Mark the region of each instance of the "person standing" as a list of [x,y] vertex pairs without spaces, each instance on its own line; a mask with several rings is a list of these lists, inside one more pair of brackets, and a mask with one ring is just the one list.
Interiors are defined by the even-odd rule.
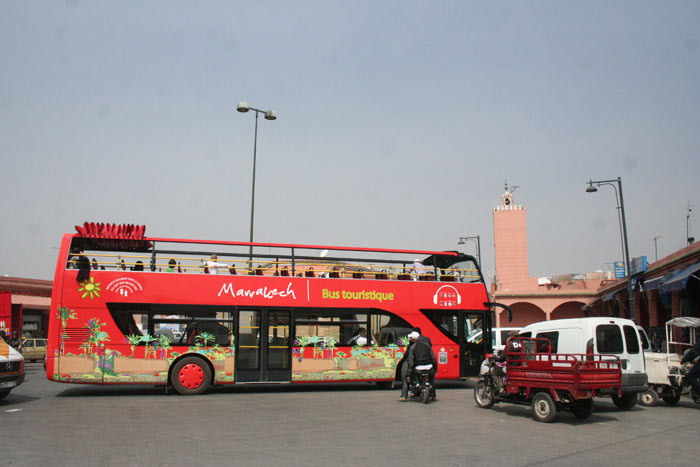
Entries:
[[218,262],[218,258],[216,254],[212,254],[209,261],[205,262],[205,266],[208,270],[210,274],[218,274],[220,269],[225,273],[228,269],[229,266],[226,264]]

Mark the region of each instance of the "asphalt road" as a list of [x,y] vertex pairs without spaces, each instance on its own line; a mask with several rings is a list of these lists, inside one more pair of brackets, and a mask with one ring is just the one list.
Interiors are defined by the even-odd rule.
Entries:
[[46,380],[40,364],[27,364],[27,381],[0,402],[0,465],[38,466],[43,465],[239,465],[243,466],[422,465],[697,465],[700,458],[700,409],[685,397],[678,406],[638,407],[622,413],[608,399],[597,399],[594,416],[582,422],[566,411],[559,414],[554,424],[535,423],[526,406],[498,405],[488,410],[476,408],[473,399],[473,382],[438,383],[438,402],[425,405],[415,402],[398,403],[399,390],[381,390],[370,384],[284,386],[245,386],[217,388],[202,396],[182,397],[151,386],[98,386],[58,384]]

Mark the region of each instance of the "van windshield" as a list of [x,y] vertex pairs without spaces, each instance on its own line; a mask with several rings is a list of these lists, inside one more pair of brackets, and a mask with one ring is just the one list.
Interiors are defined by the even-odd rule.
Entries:
[[598,353],[621,354],[623,351],[623,343],[622,334],[620,331],[619,326],[612,324],[603,324],[596,327],[596,335],[597,349]]

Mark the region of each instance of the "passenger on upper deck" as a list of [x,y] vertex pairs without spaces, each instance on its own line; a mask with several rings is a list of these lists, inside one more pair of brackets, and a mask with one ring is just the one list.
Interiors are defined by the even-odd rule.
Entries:
[[88,258],[84,255],[82,250],[75,246],[72,250],[72,255],[69,259],[69,268],[79,269],[76,280],[80,282],[88,279],[90,275],[90,262]]
[[220,267],[223,271],[227,271],[229,266],[226,264],[217,262],[218,258],[216,254],[212,254],[209,261],[205,262],[205,267],[208,268],[210,274],[218,274]]
[[168,263],[168,267],[166,268],[166,272],[176,272],[175,268],[177,264],[175,260],[174,259],[170,259]]
[[422,263],[420,259],[416,258],[409,272],[414,274],[414,280],[419,280],[420,276],[425,275],[427,271],[427,269]]

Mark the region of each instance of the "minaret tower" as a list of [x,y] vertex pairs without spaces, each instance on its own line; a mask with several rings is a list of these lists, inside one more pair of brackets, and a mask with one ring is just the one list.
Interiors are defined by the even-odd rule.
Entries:
[[493,215],[494,223],[494,243],[496,274],[497,279],[496,286],[499,292],[526,289],[530,283],[528,272],[527,236],[526,223],[526,212],[522,205],[518,205],[514,203],[513,193],[518,186],[509,187],[506,180],[501,206],[495,206]]

